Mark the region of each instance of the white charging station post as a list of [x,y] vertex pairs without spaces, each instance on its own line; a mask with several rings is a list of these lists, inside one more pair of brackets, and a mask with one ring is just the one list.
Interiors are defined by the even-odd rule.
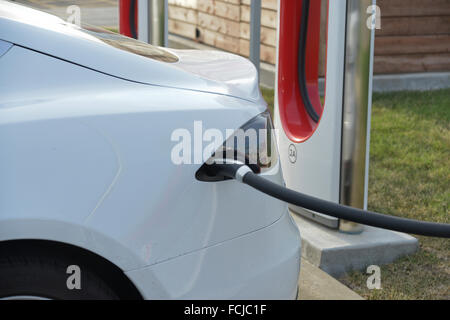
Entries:
[[[367,144],[369,138],[371,82],[372,78],[371,69],[373,54],[371,48],[373,33],[366,25],[366,9],[373,0],[349,0],[345,6],[345,1],[333,1],[329,1],[325,101],[319,122],[311,129],[312,133],[309,137],[288,137],[283,129],[280,134],[279,144],[283,169],[287,186],[295,190],[328,200],[355,207],[366,209],[367,189],[368,151]],[[326,226],[346,232],[362,232],[362,227],[354,223],[347,222],[291,205],[291,210]],[[275,120],[277,127],[284,127],[279,115],[280,107],[277,96],[276,105]],[[304,49],[308,51],[308,43]],[[294,152],[296,157],[292,158]]]
[[[285,51],[301,49],[301,40],[294,44],[295,38],[285,39],[290,36],[285,31],[295,25],[303,27],[296,19],[301,19],[300,11],[304,10],[298,2],[297,6],[288,0],[279,0],[278,57],[274,119],[275,125],[278,129],[278,143],[283,173],[288,188],[330,201],[367,210],[367,201],[372,81],[374,30],[368,22],[371,18],[370,8],[375,4],[375,0],[336,0],[324,1],[328,6],[327,49],[325,91],[325,101],[323,106],[316,107],[316,111],[321,112],[319,121],[313,122],[304,111],[297,109],[305,106],[304,96],[297,93],[303,82],[290,75],[291,69],[296,69],[294,55]],[[294,206],[289,206],[301,230],[303,241],[303,256],[329,273],[337,275],[351,269],[364,268],[368,263],[379,264],[389,262],[401,255],[414,252],[417,248],[417,240],[409,235],[359,225]],[[310,95],[315,93],[314,79],[308,76],[302,80],[308,83],[307,91]],[[310,33],[302,50],[308,50],[308,41],[313,42],[314,33]],[[318,51],[305,53],[309,63],[314,60],[311,55]],[[293,59],[288,65],[281,59]],[[299,81],[296,87],[292,85],[292,81]]]
[[168,46],[168,0],[138,0],[138,40],[159,46]]

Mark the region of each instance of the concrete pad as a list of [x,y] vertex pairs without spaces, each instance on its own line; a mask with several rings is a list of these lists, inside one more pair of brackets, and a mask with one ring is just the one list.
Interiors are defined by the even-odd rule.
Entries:
[[418,243],[417,239],[409,235],[397,232],[366,226],[361,234],[346,234],[330,228],[321,225],[293,213],[293,217],[299,228],[302,240],[302,257],[329,274],[336,277],[353,270],[366,270],[367,266],[372,265],[380,265],[389,263],[402,256],[414,253],[418,248]]
[[304,259],[302,259],[299,283],[299,292],[298,299],[301,300],[363,300],[363,298],[359,295],[320,269],[316,267]]

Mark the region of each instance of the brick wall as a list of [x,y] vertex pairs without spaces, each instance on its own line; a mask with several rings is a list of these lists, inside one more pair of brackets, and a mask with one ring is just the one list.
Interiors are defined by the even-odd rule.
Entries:
[[[250,0],[169,0],[169,32],[186,37],[190,39],[228,51],[246,56],[249,56],[249,45],[250,33],[249,29],[250,11]],[[276,57],[276,50],[277,0],[262,0],[261,33],[261,59],[266,62],[274,64]]]

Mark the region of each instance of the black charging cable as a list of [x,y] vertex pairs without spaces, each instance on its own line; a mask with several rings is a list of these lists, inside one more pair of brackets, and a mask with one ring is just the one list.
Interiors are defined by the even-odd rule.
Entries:
[[214,170],[219,174],[237,180],[254,188],[266,194],[282,201],[314,211],[338,218],[362,224],[380,228],[419,235],[447,238],[450,238],[450,224],[435,223],[402,218],[359,209],[343,205],[317,198],[298,192],[294,191],[263,178],[252,171],[248,166],[240,164],[213,164]]

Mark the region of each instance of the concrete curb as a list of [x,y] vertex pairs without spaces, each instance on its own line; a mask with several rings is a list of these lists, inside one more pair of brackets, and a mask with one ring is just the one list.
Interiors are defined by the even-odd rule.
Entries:
[[329,275],[302,258],[299,285],[299,291],[298,300],[363,300],[363,298],[359,295]]
[[357,270],[364,271],[370,265],[381,265],[390,263],[394,261],[399,257],[411,254],[417,251],[418,247],[418,240],[412,236],[402,233],[372,227],[368,226],[364,226],[364,231],[359,234],[347,234],[318,224],[300,216],[293,214],[293,218],[300,230],[302,241],[302,257],[307,259],[310,263],[333,276],[340,276],[350,271]]

